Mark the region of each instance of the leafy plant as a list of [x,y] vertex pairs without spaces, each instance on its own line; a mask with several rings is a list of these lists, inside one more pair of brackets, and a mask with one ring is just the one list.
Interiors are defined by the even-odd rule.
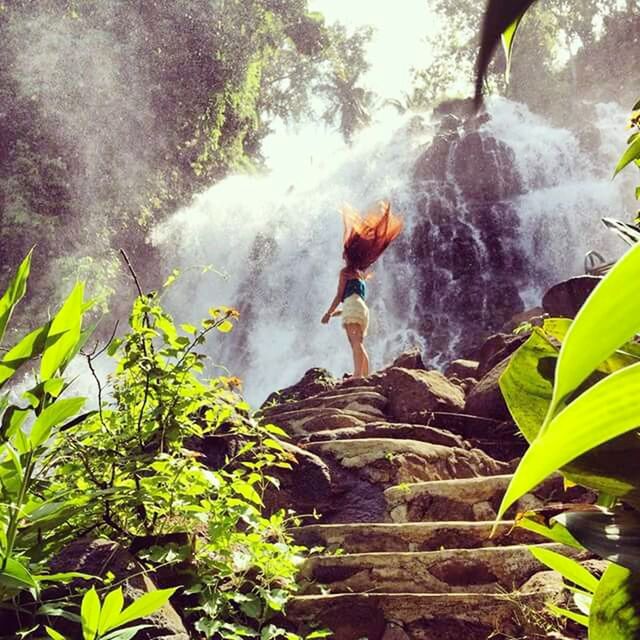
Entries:
[[[124,596],[120,587],[108,593],[102,602],[94,587],[87,591],[82,599],[80,610],[80,620],[83,640],[131,640],[141,630],[150,626],[145,624],[124,627],[130,623],[154,613],[164,605],[175,591],[175,589],[156,590],[142,595],[135,602],[124,608]],[[45,626],[46,633],[53,640],[66,640],[65,636],[48,626]]]

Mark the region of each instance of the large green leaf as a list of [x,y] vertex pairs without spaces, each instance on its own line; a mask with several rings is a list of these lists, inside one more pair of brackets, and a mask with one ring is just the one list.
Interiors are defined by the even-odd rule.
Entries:
[[522,514],[518,514],[515,525],[538,534],[543,537],[554,542],[560,543],[578,549],[585,549],[567,529],[564,525],[558,522],[552,522],[547,526],[537,518],[535,512],[526,512]]
[[551,603],[546,605],[549,611],[558,616],[566,618],[571,620],[583,626],[588,627],[588,618],[586,615],[577,613],[557,606]]
[[506,60],[505,79],[507,83],[509,82],[514,43],[516,34],[523,17],[523,15],[521,15],[502,33],[501,38]]
[[[533,441],[521,461],[503,499],[498,516],[498,520],[512,503],[533,488],[554,471],[563,467],[583,454],[616,437],[634,429],[640,424],[640,405],[635,397],[640,384],[640,364],[635,364],[610,375],[585,392],[570,404],[554,418],[548,428]],[[627,496],[634,498],[635,486],[629,486]],[[612,495],[618,495],[613,491],[606,491]]]
[[600,509],[592,511],[567,512],[554,517],[554,521],[564,526],[585,548],[603,558],[640,573],[640,513],[635,510],[625,510],[617,509],[613,511]]
[[0,363],[0,387],[6,383],[16,372],[19,368],[33,358],[41,354],[44,350],[50,327],[50,322],[28,334],[6,353]]
[[65,399],[58,400],[42,411],[33,425],[29,438],[30,446],[34,449],[47,440],[50,435],[53,428],[77,414],[84,404],[87,399],[80,397],[75,398]]
[[598,585],[598,580],[586,569],[578,562],[573,559],[551,550],[543,547],[532,546],[528,547],[532,555],[546,566],[560,573],[562,577],[570,581],[592,593],[595,591]]
[[475,99],[476,107],[480,104],[482,97],[482,88],[489,64],[504,32],[508,30],[529,8],[535,0],[489,0],[484,16],[481,37],[480,48],[478,54],[476,68]]
[[0,584],[11,589],[38,589],[38,583],[26,567],[17,560],[13,558],[7,558],[4,569],[0,571]]
[[615,168],[614,177],[630,163],[640,158],[640,137],[636,137],[629,145],[619,160]]
[[640,575],[615,564],[611,564],[607,569],[601,579],[595,593],[591,607],[589,621],[589,640],[638,640],[640,636]]
[[46,380],[54,376],[68,361],[75,350],[80,340],[83,310],[84,283],[78,282],[51,323],[41,363],[40,374],[42,380]]
[[99,635],[102,636],[111,629],[118,626],[118,620],[123,608],[124,602],[124,598],[121,587],[108,593],[103,602],[98,628]]
[[15,307],[24,296],[26,292],[27,282],[29,276],[33,249],[32,249],[23,260],[9,284],[8,287],[0,299],[0,344],[1,344],[8,323]]
[[557,409],[566,399],[603,361],[620,347],[632,339],[640,328],[640,244],[629,250],[597,286],[578,313],[563,342],[558,361],[552,402],[543,429],[549,424]]
[[176,590],[174,587],[167,589],[160,589],[144,594],[134,602],[122,611],[115,626],[121,626],[133,621],[152,614],[166,604],[166,603]]
[[[543,329],[536,328],[529,338],[512,357],[510,362],[500,379],[500,387],[508,407],[518,427],[530,443],[534,441],[540,430],[552,398],[552,383],[557,357],[557,347],[549,342],[549,336],[561,339],[567,327],[566,322],[554,319],[545,322]],[[630,432],[619,436],[588,452],[563,467],[561,471],[573,482],[607,493],[640,503],[640,467],[635,461],[640,458],[640,437]],[[597,368],[607,372],[636,361],[634,357],[616,352]]]
[[90,588],[83,597],[81,604],[81,615],[83,636],[84,640],[92,640],[96,637],[100,615],[101,607],[99,597],[94,587]]

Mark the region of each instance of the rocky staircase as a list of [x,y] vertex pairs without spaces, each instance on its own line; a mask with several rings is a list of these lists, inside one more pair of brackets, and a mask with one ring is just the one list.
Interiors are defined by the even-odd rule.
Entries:
[[[465,388],[412,360],[363,380],[326,381],[326,389],[312,377],[272,398],[263,411],[264,419],[285,428],[296,445],[297,457],[303,459],[296,476],[285,481],[280,499],[301,513],[319,512],[319,519],[310,519],[294,533],[298,541],[308,547],[323,547],[323,553],[308,560],[300,575],[300,594],[287,605],[287,623],[300,634],[318,628],[329,628],[337,640],[480,640],[546,636],[528,635],[526,611],[539,612],[547,601],[563,598],[562,580],[536,561],[527,545],[546,543],[534,534],[514,526],[512,519],[500,523],[491,537],[496,511],[524,445],[512,424],[487,416],[465,414]],[[585,499],[576,489],[565,491],[560,477],[550,479],[525,497],[506,516],[553,502]],[[560,545],[545,545],[560,551]],[[563,553],[577,554],[564,547]]]

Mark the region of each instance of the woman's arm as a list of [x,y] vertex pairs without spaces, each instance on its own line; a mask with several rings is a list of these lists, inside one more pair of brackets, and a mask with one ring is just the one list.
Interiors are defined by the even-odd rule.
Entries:
[[329,308],[322,318],[321,322],[324,324],[328,323],[335,310],[338,306],[341,303],[346,283],[346,277],[344,271],[345,270],[341,270],[339,277],[338,285],[336,294]]

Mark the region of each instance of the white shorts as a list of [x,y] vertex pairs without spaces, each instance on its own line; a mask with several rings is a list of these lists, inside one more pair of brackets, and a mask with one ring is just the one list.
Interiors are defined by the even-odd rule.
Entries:
[[342,326],[344,327],[348,324],[359,324],[363,329],[363,335],[366,335],[369,323],[369,310],[364,300],[357,294],[352,294],[343,301],[342,306],[341,319],[342,317]]

